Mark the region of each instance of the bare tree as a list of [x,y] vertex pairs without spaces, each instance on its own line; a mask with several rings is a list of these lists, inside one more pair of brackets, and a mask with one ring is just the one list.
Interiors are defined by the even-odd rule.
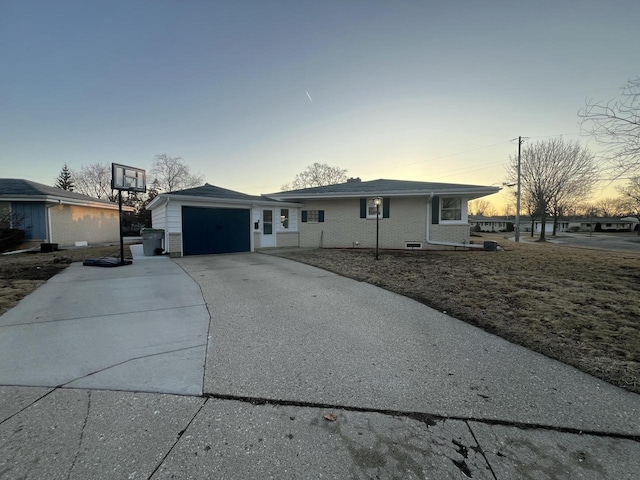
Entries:
[[[562,138],[556,138],[545,141],[540,141],[525,147],[522,151],[521,162],[521,196],[528,206],[534,223],[534,216],[541,219],[540,241],[544,241],[546,237],[546,221],[547,215],[552,215],[556,220],[573,203],[586,197],[597,181],[598,171],[593,155],[585,148],[581,146],[576,142],[564,142]],[[507,172],[510,182],[517,181],[517,158],[512,156]]]
[[289,184],[285,184],[281,186],[281,191],[286,191],[342,183],[347,180],[347,170],[336,167],[332,167],[327,164],[321,164],[316,162],[312,165],[308,166],[304,171],[296,175],[293,181]]
[[608,197],[597,200],[594,204],[594,207],[598,214],[603,217],[617,217],[625,213],[625,204],[621,198]]
[[[491,207],[490,202],[484,199],[477,199],[469,202],[468,206],[469,214],[479,216],[484,216],[488,211]],[[491,215],[486,215],[489,216]]]
[[638,219],[639,223],[638,227],[638,234],[640,237],[640,175],[635,177],[631,178],[625,186],[619,188],[623,201],[623,207],[630,216],[633,216]]
[[72,174],[75,179],[76,187],[76,192],[93,197],[103,199],[107,199],[113,202],[117,200],[117,192],[111,189],[111,180],[112,174],[110,165],[97,162],[86,166],[81,166],[80,171],[72,171]]
[[181,157],[172,157],[165,153],[155,156],[150,173],[150,178],[156,183],[158,190],[168,193],[183,189],[190,188],[202,185],[205,181],[203,176],[199,174],[192,174],[189,168]]
[[640,168],[640,77],[629,80],[622,90],[619,98],[610,100],[605,103],[588,100],[584,109],[580,110],[578,114],[581,118],[581,126],[599,142],[606,147],[606,154],[619,175],[631,172],[635,175]]

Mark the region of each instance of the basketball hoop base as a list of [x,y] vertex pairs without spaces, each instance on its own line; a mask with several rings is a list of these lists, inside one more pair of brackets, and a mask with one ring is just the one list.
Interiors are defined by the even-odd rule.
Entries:
[[120,258],[110,257],[105,257],[98,259],[88,259],[83,261],[83,266],[88,266],[107,267],[107,268],[123,266],[133,264],[132,260],[126,260],[122,261]]

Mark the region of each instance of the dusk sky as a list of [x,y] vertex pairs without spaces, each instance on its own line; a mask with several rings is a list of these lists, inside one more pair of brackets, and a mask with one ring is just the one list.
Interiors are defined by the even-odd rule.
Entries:
[[628,79],[640,75],[640,0],[627,1],[329,1],[56,1],[0,0],[0,145],[1,177],[22,178],[52,185],[65,162],[73,169],[96,162],[117,162],[148,169],[155,154],[181,155],[194,172],[203,174],[208,183],[252,194],[274,192],[315,161],[348,169],[348,175],[368,180],[383,178],[491,185],[503,182],[508,158],[518,150],[514,138],[521,134],[535,140],[562,134],[568,140],[578,140],[596,149],[596,144],[580,134],[578,113],[587,99],[606,100],[616,97]]

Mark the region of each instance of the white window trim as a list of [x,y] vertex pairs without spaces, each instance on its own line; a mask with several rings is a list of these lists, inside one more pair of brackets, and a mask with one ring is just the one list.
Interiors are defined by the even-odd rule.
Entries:
[[[468,225],[467,202],[465,202],[463,197],[459,196],[451,196],[449,197],[441,197],[440,201],[439,210],[439,223],[443,225]],[[450,199],[452,198],[459,198],[461,203],[460,209],[461,213],[461,218],[454,220],[444,220],[442,215],[443,205],[445,199]]]
[[[279,230],[284,231],[290,231],[291,219],[291,209],[280,208],[279,210],[278,208],[279,213],[278,218],[278,224]],[[286,220],[287,222],[287,226],[284,225],[284,220],[282,214],[282,210],[287,210],[287,215]]]

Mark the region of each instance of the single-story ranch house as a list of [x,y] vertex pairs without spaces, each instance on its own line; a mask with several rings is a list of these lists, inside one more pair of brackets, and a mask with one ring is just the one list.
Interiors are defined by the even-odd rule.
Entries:
[[[358,179],[350,179],[346,183],[254,196],[209,185],[158,195],[147,207],[152,213],[153,228],[165,230],[165,249],[173,256],[254,251],[258,248],[279,247],[372,248],[376,243],[376,222],[379,228],[379,247],[390,249],[427,249],[430,245],[469,246],[470,234],[467,211],[468,201],[498,192],[499,187],[393,180],[383,179],[363,182]],[[375,205],[375,198],[380,198],[380,206]]]
[[[26,242],[39,242],[56,243],[61,246],[69,246],[79,242],[86,242],[90,244],[114,242],[119,241],[119,209],[118,204],[22,179],[0,179],[0,216],[8,221],[10,227],[24,230]],[[131,207],[123,207],[123,211],[132,211]]]

